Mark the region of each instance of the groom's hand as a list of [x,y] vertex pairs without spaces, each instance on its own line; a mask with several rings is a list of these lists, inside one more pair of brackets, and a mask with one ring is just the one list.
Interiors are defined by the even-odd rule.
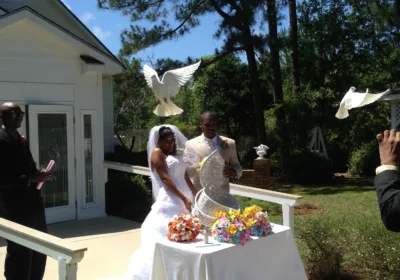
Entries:
[[237,173],[236,170],[231,167],[227,165],[226,165],[223,172],[223,175],[228,178],[235,178],[237,177]]

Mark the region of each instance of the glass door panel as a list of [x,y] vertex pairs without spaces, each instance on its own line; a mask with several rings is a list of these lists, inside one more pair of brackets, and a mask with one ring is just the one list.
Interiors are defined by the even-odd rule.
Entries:
[[76,219],[75,186],[75,159],[73,119],[73,107],[60,105],[28,105],[29,138],[30,146],[35,161],[38,165],[38,169],[45,169],[50,160],[54,160],[55,164],[52,169],[53,179],[44,183],[41,191],[46,209],[46,218],[48,223],[59,222]]
[[40,113],[37,115],[38,121],[39,145],[39,168],[44,169],[46,168],[50,160],[54,160],[55,164],[52,169],[53,180],[44,182],[42,189],[42,194],[46,208],[69,205],[68,188],[68,156],[67,133],[67,118],[66,114],[50,114]]

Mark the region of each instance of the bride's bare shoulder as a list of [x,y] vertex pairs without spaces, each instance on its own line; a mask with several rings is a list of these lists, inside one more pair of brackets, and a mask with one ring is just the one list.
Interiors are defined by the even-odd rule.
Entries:
[[152,152],[151,157],[157,157],[157,158],[161,157],[165,157],[165,155],[161,149],[157,147],[158,148],[155,148]]

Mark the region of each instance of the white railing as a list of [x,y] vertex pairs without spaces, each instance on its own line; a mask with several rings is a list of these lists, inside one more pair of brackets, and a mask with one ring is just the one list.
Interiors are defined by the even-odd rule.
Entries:
[[85,251],[87,251],[87,247],[82,245],[65,240],[18,224],[5,219],[0,218],[0,237],[2,237],[13,242],[46,255],[58,261],[59,275],[59,280],[77,280],[77,264],[83,259]]
[[[294,230],[294,206],[301,204],[301,196],[294,195],[262,189],[246,186],[234,184],[230,184],[230,194],[257,199],[265,201],[277,203],[282,205],[283,225],[288,227]],[[105,178],[107,183],[108,169],[110,169],[124,172],[150,176],[150,171],[148,167],[136,166],[114,162],[106,161],[104,162],[105,174]]]

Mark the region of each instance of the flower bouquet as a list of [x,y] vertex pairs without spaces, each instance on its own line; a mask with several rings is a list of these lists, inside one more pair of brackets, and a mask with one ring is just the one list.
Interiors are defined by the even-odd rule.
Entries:
[[241,219],[241,215],[239,211],[235,210],[232,210],[227,213],[225,212],[217,212],[215,216],[218,218],[211,228],[211,232],[214,238],[219,242],[225,242],[235,244],[244,244],[248,241],[249,237],[249,231]]
[[264,212],[261,207],[254,205],[253,206],[245,208],[242,213],[242,218],[244,223],[249,230],[251,236],[259,236],[257,237],[265,236],[272,232],[272,228],[270,222],[267,212]]
[[197,217],[193,217],[189,215],[184,212],[179,216],[175,215],[172,220],[168,224],[168,231],[167,238],[171,241],[181,242],[185,242],[193,240],[199,235],[201,226]]

